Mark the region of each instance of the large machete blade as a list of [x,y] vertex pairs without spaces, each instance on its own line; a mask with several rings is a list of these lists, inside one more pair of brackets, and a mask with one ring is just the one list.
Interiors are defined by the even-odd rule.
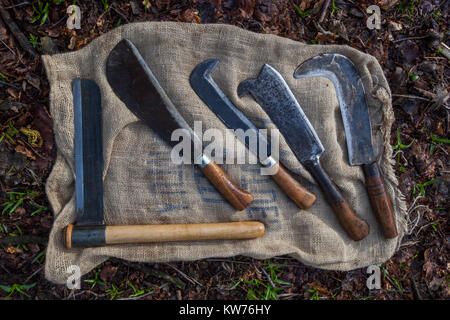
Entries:
[[372,146],[371,126],[362,81],[353,63],[346,57],[342,55],[333,53],[334,54],[324,54],[310,59],[301,64],[294,72],[294,78],[319,77],[325,77],[331,80],[335,86],[340,107],[346,136],[349,161],[352,166],[367,164],[374,162],[374,156]]
[[[238,95],[241,97],[250,92],[254,98],[280,130],[294,153],[300,162],[304,163],[305,161],[318,159],[324,151],[324,147],[308,119],[291,91],[283,78],[274,68],[265,63],[257,79],[251,79],[241,82],[238,88]],[[267,89],[272,87],[272,91]],[[272,94],[276,91],[276,95]]]
[[[113,48],[108,57],[106,65],[106,73],[108,82],[117,96],[123,101],[127,108],[143,121],[163,139],[171,146],[177,145],[178,141],[171,141],[172,132],[180,128],[185,129],[193,141],[197,140],[200,144],[195,143],[194,147],[201,145],[197,137],[183,118],[167,95],[135,46],[127,39],[123,39]],[[196,154],[201,154],[201,150]]]
[[256,133],[258,146],[256,150],[251,149],[249,140],[242,136],[244,143],[250,151],[256,151],[257,157],[261,154],[259,151],[260,146],[265,147],[267,151],[263,154],[267,156],[271,156],[271,148],[270,144],[264,136],[259,131],[256,127],[228,98],[212,79],[211,74],[219,63],[219,60],[205,60],[196,66],[190,76],[190,82],[191,86],[197,94],[205,103],[222,121],[226,126],[234,130],[242,129],[244,132],[250,129],[251,131]]
[[74,107],[74,124],[75,138],[74,145],[75,167],[75,176],[77,226],[89,225],[103,225],[104,214],[103,207],[102,164],[103,159],[102,154],[102,123],[100,90],[96,83],[87,79],[75,78],[72,83]]
[[122,39],[113,49],[110,53],[106,65],[107,80],[115,93],[130,110],[171,146],[177,145],[179,141],[171,141],[172,133],[177,129],[183,129],[193,144],[193,151],[194,163],[199,164],[200,169],[221,194],[238,210],[244,210],[254,199],[251,194],[243,190],[213,161],[206,155],[202,153],[202,142],[186,122],[167,95],[135,46],[127,39]]

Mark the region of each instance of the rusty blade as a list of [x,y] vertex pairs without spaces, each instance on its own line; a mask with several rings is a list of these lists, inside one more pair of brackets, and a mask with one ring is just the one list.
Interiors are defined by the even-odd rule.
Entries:
[[353,63],[346,57],[340,54],[332,53],[327,53],[307,60],[300,65],[294,72],[294,78],[319,77],[325,77],[331,80],[335,87],[340,107],[346,136],[349,161],[352,166],[371,163],[375,160],[372,145],[371,126],[362,81]]

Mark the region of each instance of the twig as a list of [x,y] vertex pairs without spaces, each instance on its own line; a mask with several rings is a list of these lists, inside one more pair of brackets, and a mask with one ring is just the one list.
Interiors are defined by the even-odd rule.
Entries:
[[186,285],[183,281],[177,278],[173,277],[168,274],[164,272],[153,269],[144,265],[145,266],[140,266],[145,273],[149,273],[150,275],[159,279],[163,279],[171,283],[180,288],[184,288]]
[[400,97],[412,99],[416,99],[425,101],[429,102],[431,100],[429,99],[413,95],[396,94],[392,94],[393,97]]
[[37,270],[30,275],[25,281],[24,284],[25,284],[38,273],[46,266],[44,265],[42,266]]
[[20,90],[20,88],[10,83],[0,80],[0,84],[6,85],[12,87],[16,88],[16,89]]
[[193,284],[196,284],[202,287],[204,287],[201,283],[194,279],[189,277],[184,273],[175,267],[168,263],[166,263],[164,264],[172,268],[182,275],[183,277]]
[[3,44],[4,45],[12,52],[15,57],[17,56],[16,53],[11,49],[13,48],[10,48],[1,38],[0,40]]
[[26,235],[22,236],[17,236],[19,237],[10,236],[2,238],[0,238],[0,244],[9,245],[17,245],[29,243],[34,243],[38,244],[47,245],[48,241],[48,239],[43,237]]
[[134,297],[120,298],[116,300],[138,300],[145,297],[150,295],[154,293],[154,290],[151,291],[145,294]]
[[391,41],[394,43],[395,43],[408,40],[417,40],[427,38],[429,37],[429,35],[425,35],[423,36],[408,37],[404,38]]
[[26,1],[23,2],[18,4],[7,6],[9,7],[4,7],[5,9],[9,9],[21,6],[28,5],[31,3],[27,1]]
[[328,8],[330,4],[331,0],[326,0],[322,8],[322,11],[320,17],[318,21],[320,23],[322,23],[325,17],[328,10]]
[[111,5],[111,8],[120,16],[124,19],[125,19],[126,22],[129,23],[129,19],[122,13],[117,9],[116,10],[115,5]]
[[412,281],[412,285],[415,295],[418,301],[419,300],[423,300],[422,295],[421,295],[416,282],[415,279],[411,279]]
[[269,282],[273,288],[277,288],[276,287],[272,280],[270,276],[266,271],[266,270],[263,269],[265,268],[261,268],[261,270],[265,275],[269,281]]
[[320,32],[325,35],[332,36],[330,37],[336,36],[331,32],[326,30],[318,23],[314,21],[315,26],[319,32]]
[[0,13],[5,23],[8,27],[23,49],[30,55],[33,60],[37,57],[38,57],[38,54],[31,45],[28,40],[25,36],[20,30],[5,7],[3,7],[3,1],[0,7]]

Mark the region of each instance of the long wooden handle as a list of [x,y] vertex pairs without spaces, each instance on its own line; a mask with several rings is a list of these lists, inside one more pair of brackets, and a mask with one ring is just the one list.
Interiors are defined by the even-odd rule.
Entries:
[[385,238],[391,239],[397,237],[398,235],[395,219],[392,208],[391,200],[385,189],[384,183],[377,164],[375,163],[363,165],[366,181],[366,186],[371,204],[377,219]]
[[271,176],[274,180],[280,187],[289,197],[300,209],[306,209],[312,206],[312,205],[316,200],[316,196],[311,192],[304,187],[295,179],[291,175],[285,167],[281,163],[277,162],[274,166],[274,170],[277,170],[276,173]]
[[91,247],[115,244],[147,243],[160,242],[183,241],[214,240],[243,239],[250,239],[259,237],[264,235],[265,228],[263,223],[250,221],[248,222],[214,223],[196,224],[179,224],[157,225],[104,226],[94,226],[90,227],[84,226],[68,225],[63,232],[63,236],[64,246],[69,249],[75,247]]
[[203,173],[215,187],[228,201],[234,208],[240,211],[245,209],[252,203],[254,199],[253,195],[242,189],[234,182],[231,179],[214,161],[210,161],[206,164],[200,165],[200,169]]
[[368,224],[363,220],[358,217],[348,203],[343,197],[322,167],[321,166],[319,160],[314,161],[306,161],[304,164],[314,177],[321,187],[334,212],[337,216],[340,223],[346,231],[347,233],[353,240],[358,241],[364,239],[370,233]]

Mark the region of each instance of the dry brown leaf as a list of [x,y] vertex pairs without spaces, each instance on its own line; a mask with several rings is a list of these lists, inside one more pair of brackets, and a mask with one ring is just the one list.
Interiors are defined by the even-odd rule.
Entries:
[[377,0],[376,3],[380,8],[384,10],[388,10],[396,5],[399,1],[400,0]]
[[245,19],[246,19],[250,18],[253,14],[255,5],[255,0],[240,0],[239,3],[239,8],[242,15]]

